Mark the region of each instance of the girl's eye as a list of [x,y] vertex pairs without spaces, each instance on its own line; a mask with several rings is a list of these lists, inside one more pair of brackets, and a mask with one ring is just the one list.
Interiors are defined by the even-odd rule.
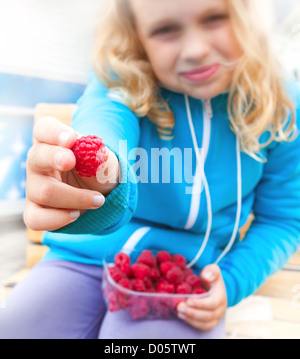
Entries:
[[155,35],[167,35],[175,33],[179,31],[179,27],[175,26],[166,26],[164,27],[159,28],[155,30],[154,30],[152,34]]
[[212,15],[208,17],[205,19],[205,23],[209,23],[207,24],[213,23],[211,24],[226,20],[227,18],[228,20],[228,15],[226,14],[218,14],[216,15]]

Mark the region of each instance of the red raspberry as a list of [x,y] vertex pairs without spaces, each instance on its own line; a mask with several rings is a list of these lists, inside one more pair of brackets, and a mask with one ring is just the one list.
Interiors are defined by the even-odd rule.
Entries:
[[163,276],[166,276],[167,272],[173,268],[174,267],[176,267],[176,264],[170,261],[166,261],[160,264],[160,270]]
[[154,254],[149,250],[144,250],[139,256],[137,260],[137,263],[141,263],[149,266],[150,267],[155,267],[156,265],[156,260]]
[[129,278],[133,277],[132,276],[131,268],[129,264],[124,264],[121,269],[125,275]]
[[145,292],[147,290],[146,285],[144,281],[144,280],[136,278],[132,280],[132,287],[134,291],[141,292]]
[[170,253],[166,251],[162,250],[163,251],[159,251],[156,255],[156,258],[159,264],[160,263],[170,261],[171,261],[172,258]]
[[185,282],[189,284],[193,288],[200,287],[202,284],[200,277],[195,274],[191,274],[193,275],[190,275],[185,278]]
[[173,255],[172,259],[173,261],[179,268],[184,269],[185,269],[187,262],[187,261],[183,256],[179,254],[174,254],[176,255]]
[[[117,294],[119,302],[120,308],[127,308],[129,303],[129,297],[130,297],[126,292],[121,290],[117,290]],[[131,290],[132,288],[132,284],[130,280],[128,278],[124,277],[117,283],[124,288]]]
[[150,309],[147,302],[144,298],[135,298],[132,305],[130,309],[130,316],[134,319],[142,319],[147,317],[150,312]]
[[118,281],[118,284],[124,288],[131,290],[132,288],[132,284],[130,280],[127,278],[126,277],[122,278],[122,279]]
[[152,311],[154,316],[156,317],[163,318],[167,318],[170,314],[170,309],[169,300],[167,299],[155,298],[152,302]]
[[91,177],[96,176],[97,168],[107,161],[108,157],[106,153],[106,147],[101,138],[96,136],[83,136],[76,141],[72,148],[72,150],[76,158],[76,164],[75,169],[79,176],[84,177]]
[[150,269],[147,265],[139,263],[136,263],[132,265],[131,268],[132,273],[135,278],[142,279],[142,280],[147,277],[149,278],[150,273]]
[[125,274],[119,269],[121,268],[115,267],[109,267],[109,272],[112,278],[115,282],[119,282],[121,279],[125,277]]
[[160,273],[158,269],[159,268],[150,268],[149,278],[153,281],[158,281],[160,278]]
[[152,280],[151,282],[150,278],[146,277],[144,279],[145,286],[147,291],[150,291],[148,290],[152,289]]
[[114,260],[115,263],[117,267],[121,268],[121,267],[124,263],[129,264],[130,264],[130,257],[125,253],[121,253],[123,252],[116,254]]
[[193,294],[199,294],[197,295],[202,294],[206,293],[206,290],[204,288],[200,287],[199,287],[195,289],[194,289],[192,293]]
[[179,267],[172,267],[166,274],[166,278],[169,282],[174,284],[178,284],[182,282],[184,278],[184,275],[182,271]]
[[175,288],[174,284],[162,281],[158,283],[157,288],[156,287],[157,292],[164,293],[174,293]]
[[130,264],[130,258],[127,254],[123,253],[118,253],[115,257],[115,263],[116,265],[121,271],[125,273],[127,277],[130,277],[131,273]]
[[189,275],[193,275],[194,273],[192,269],[190,268],[185,268],[183,272],[184,272],[184,276],[185,278],[189,276]]
[[108,301],[108,308],[110,312],[114,312],[119,310],[120,308],[118,301],[118,298],[115,292],[110,292],[107,297]]
[[146,290],[148,291],[146,292],[151,293],[156,293],[156,292],[155,288],[152,287]]
[[187,283],[181,283],[176,286],[176,293],[181,294],[191,294],[192,290],[192,287]]

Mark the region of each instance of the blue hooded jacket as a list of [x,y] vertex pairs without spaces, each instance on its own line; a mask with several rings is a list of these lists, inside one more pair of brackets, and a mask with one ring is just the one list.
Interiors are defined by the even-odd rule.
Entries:
[[[227,112],[228,94],[224,93],[210,100],[203,101],[164,89],[162,93],[175,115],[174,137],[166,140],[159,138],[156,127],[147,117],[139,118],[123,104],[114,99],[114,94],[105,88],[92,72],[88,86],[78,102],[78,106],[73,118],[72,127],[84,135],[94,134],[102,137],[105,143],[118,157],[122,172],[121,184],[107,196],[104,207],[88,211],[73,223],[57,231],[44,233],[43,243],[51,248],[43,259],[61,259],[101,266],[107,253],[119,251],[123,248],[134,249],[157,248],[184,255],[195,268],[200,269],[209,264],[216,263],[220,266],[226,287],[229,307],[234,305],[244,298],[254,293],[267,278],[281,268],[298,248],[300,243],[300,135],[292,142],[272,142],[259,153],[267,162],[260,162],[241,151],[237,137],[231,129]],[[300,115],[300,91],[297,84],[291,83],[288,88],[296,106],[298,128]],[[255,218],[244,239],[240,240],[239,230],[246,222],[252,212]]]

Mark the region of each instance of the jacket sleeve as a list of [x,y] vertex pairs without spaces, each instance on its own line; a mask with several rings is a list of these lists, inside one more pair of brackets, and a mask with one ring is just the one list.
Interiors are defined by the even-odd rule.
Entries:
[[96,210],[90,210],[85,212],[78,220],[63,228],[56,231],[60,233],[79,234],[107,234],[115,231],[128,222],[132,217],[137,205],[137,185],[134,179],[134,175],[128,161],[128,153],[138,146],[140,134],[139,120],[131,110],[121,103],[113,100],[108,96],[109,92],[103,84],[102,85],[93,72],[91,72],[89,83],[84,93],[77,103],[77,108],[72,120],[72,127],[77,131],[85,135],[97,135],[103,139],[107,147],[115,153],[121,166],[122,176],[120,183],[106,198],[105,204],[100,208]]
[[[268,160],[264,167],[262,179],[256,189],[255,203],[253,209],[255,219],[243,241],[237,242],[230,252],[223,259],[219,264],[223,275],[227,291],[229,306],[233,306],[246,297],[252,294],[273,274],[282,268],[299,247],[300,241],[300,137],[298,132],[298,137],[292,142],[285,142],[273,144],[272,149],[269,149]],[[300,108],[299,101],[296,111],[298,125],[300,129]]]

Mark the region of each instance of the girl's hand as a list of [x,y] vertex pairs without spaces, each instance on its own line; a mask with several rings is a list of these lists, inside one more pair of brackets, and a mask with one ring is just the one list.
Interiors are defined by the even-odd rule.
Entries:
[[227,296],[223,279],[219,267],[215,265],[210,265],[204,268],[200,275],[202,280],[208,288],[212,288],[210,295],[204,298],[189,300],[185,303],[180,303],[178,307],[178,317],[198,329],[205,331],[213,329],[221,320],[224,316],[227,306]]
[[[118,184],[115,180],[105,184],[104,181],[99,182],[96,177],[92,178],[82,178],[77,175],[74,169],[76,162],[75,157],[71,149],[78,137],[80,137],[73,129],[54,118],[50,117],[44,117],[38,121],[34,129],[33,138],[33,145],[28,154],[27,165],[26,208],[24,214],[24,221],[27,226],[34,230],[49,231],[58,229],[65,226],[74,221],[86,210],[100,208],[104,203],[105,199],[103,195],[109,194]],[[113,171],[108,171],[117,175],[119,167],[118,158],[107,148],[109,159],[106,164],[113,167]]]

